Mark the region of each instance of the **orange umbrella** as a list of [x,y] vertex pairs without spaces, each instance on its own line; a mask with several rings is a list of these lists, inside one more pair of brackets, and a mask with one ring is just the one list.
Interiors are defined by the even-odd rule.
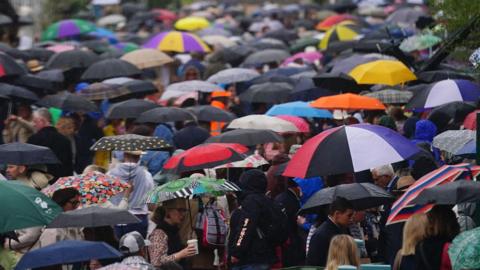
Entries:
[[356,21],[357,18],[351,15],[347,14],[337,14],[328,17],[322,21],[317,24],[315,28],[320,31],[326,31],[330,29],[332,27],[342,22],[347,21]]
[[345,93],[347,94],[342,94],[322,97],[317,99],[310,103],[310,106],[317,108],[326,109],[331,109],[354,110],[382,110],[386,109],[385,105],[380,101],[378,99],[354,94],[350,93]]

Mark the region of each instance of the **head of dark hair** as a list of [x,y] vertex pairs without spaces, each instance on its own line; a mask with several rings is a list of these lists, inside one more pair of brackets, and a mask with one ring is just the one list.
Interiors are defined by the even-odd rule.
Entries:
[[145,125],[137,125],[133,127],[130,133],[133,134],[144,136],[151,136],[153,132],[153,131],[149,126]]
[[155,210],[151,219],[155,224],[159,225],[164,219],[166,215],[166,210],[165,208],[161,206],[157,206]]
[[80,194],[78,190],[74,188],[64,188],[66,189],[61,189],[54,192],[52,196],[52,200],[62,207],[70,200],[75,197],[80,196]]
[[454,213],[451,206],[443,205],[435,205],[427,214],[428,223],[427,228],[427,236],[432,237],[439,237],[447,239],[451,242],[460,232],[460,226]]
[[336,211],[343,213],[349,209],[354,209],[353,204],[349,201],[346,199],[342,197],[337,197],[330,205],[329,209],[328,211],[329,215],[333,215]]

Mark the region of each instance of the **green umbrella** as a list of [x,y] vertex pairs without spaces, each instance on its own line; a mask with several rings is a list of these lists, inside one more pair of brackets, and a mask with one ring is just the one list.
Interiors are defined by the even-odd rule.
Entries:
[[454,270],[469,269],[480,269],[480,227],[470,230],[464,232],[458,235],[453,241],[449,248],[448,253]]
[[438,44],[442,41],[442,39],[434,35],[430,34],[420,34],[422,35],[418,35],[412,36],[402,41],[399,48],[403,51],[408,52],[410,52],[418,50],[422,50],[430,48]]
[[311,46],[312,46],[316,47],[320,41],[321,40],[311,37],[306,37],[298,40],[291,45],[289,49],[290,49],[291,52],[299,52],[303,51],[306,47]]
[[33,188],[23,184],[12,181],[0,181],[0,233],[25,228],[37,226],[47,225],[62,212],[62,208],[45,195]]
[[205,177],[200,178],[184,178],[171,181],[158,187],[147,193],[146,198],[146,203],[157,203],[178,198],[187,198],[195,195],[210,194],[216,196],[222,195],[228,192],[233,192],[240,191],[240,188],[235,184],[224,179],[217,179]]
[[62,20],[50,25],[46,29],[42,34],[41,41],[53,40],[57,40],[71,38],[76,36],[94,31],[97,27],[92,23],[84,20],[76,19],[68,19],[66,20]]

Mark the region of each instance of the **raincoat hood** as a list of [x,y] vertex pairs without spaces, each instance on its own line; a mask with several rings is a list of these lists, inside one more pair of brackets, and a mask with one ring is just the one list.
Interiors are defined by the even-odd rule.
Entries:
[[420,140],[432,142],[434,137],[435,136],[437,132],[437,128],[434,123],[428,120],[421,120],[416,123],[414,140]]
[[267,188],[267,179],[265,173],[260,170],[256,169],[252,169],[243,173],[240,177],[240,180],[239,180],[242,191],[246,192],[265,193]]

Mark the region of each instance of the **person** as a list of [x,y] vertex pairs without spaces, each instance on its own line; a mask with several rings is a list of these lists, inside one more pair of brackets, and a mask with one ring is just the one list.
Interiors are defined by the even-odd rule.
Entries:
[[435,270],[440,269],[451,269],[451,264],[447,253],[449,245],[455,236],[459,234],[460,228],[455,214],[451,208],[451,206],[441,205],[436,205],[426,214],[428,219],[425,238],[416,245],[415,250],[415,269]]
[[422,213],[418,213],[420,214],[415,214],[408,218],[405,224],[403,232],[403,239],[402,248],[398,252],[395,259],[393,270],[402,270],[415,269],[415,248],[418,243],[425,237],[427,221],[427,216]]
[[180,238],[179,227],[185,219],[185,214],[187,211],[187,202],[183,199],[176,199],[163,202],[162,206],[157,207],[152,219],[157,225],[150,235],[149,240],[151,243],[151,247],[149,250],[149,254],[151,262],[156,268],[160,267],[169,262],[177,262],[181,265],[185,266],[185,259],[196,254],[196,247],[191,245],[184,247]]
[[27,143],[48,147],[52,150],[62,164],[51,164],[47,165],[48,171],[50,173],[55,177],[71,176],[73,172],[73,164],[72,162],[73,158],[70,141],[64,136],[59,133],[56,128],[52,126],[52,117],[47,108],[41,108],[33,113],[33,122],[37,132],[28,139]]
[[8,179],[15,180],[32,187],[38,190],[40,190],[44,188],[48,185],[49,181],[53,179],[53,176],[45,172],[47,167],[41,166],[37,166],[29,165],[31,166],[22,165],[18,165],[8,164],[6,171]]
[[327,257],[329,250],[329,244],[332,238],[337,235],[346,233],[346,230],[350,224],[354,214],[353,206],[347,199],[338,196],[330,205],[328,212],[328,218],[317,229],[311,239],[307,256],[307,265],[316,266],[325,266],[327,261]]
[[5,121],[5,126],[2,132],[3,140],[4,143],[8,143],[19,142],[24,143],[28,140],[30,136],[34,134],[35,130],[34,126],[32,122],[32,111],[30,105],[21,104],[17,106],[17,115],[9,115]]
[[342,235],[337,235],[332,238],[329,244],[329,248],[327,261],[326,266],[326,270],[337,270],[339,266],[343,265],[347,265],[354,266],[358,268],[360,264],[360,255],[355,240],[351,236],[344,234],[340,234]]
[[[230,97],[231,97],[231,93],[226,91],[215,91],[211,93],[211,106],[218,108],[222,110],[228,110]],[[223,129],[226,125],[226,122],[212,121],[210,123],[210,134],[211,136],[215,136],[220,135]]]
[[374,181],[374,184],[390,192],[392,191],[393,187],[395,187],[397,180],[398,182],[398,177],[396,177],[392,165],[388,164],[371,169],[372,177]]
[[146,261],[145,257],[147,254],[146,247],[150,245],[149,241],[144,239],[140,233],[136,231],[132,231],[122,236],[119,241],[119,250],[124,254],[124,258],[121,263],[130,267],[141,270],[153,270],[156,268]]
[[[147,170],[146,168],[138,164],[142,151],[124,151],[124,158],[123,162],[117,164],[106,174],[116,177],[133,185],[133,190],[129,197],[128,204],[129,212],[137,216],[141,221],[140,223],[136,223],[124,225],[116,225],[116,237],[120,237],[126,233],[133,231],[139,231],[145,238],[147,234],[148,224],[148,209],[144,199],[146,193],[154,187],[153,177]],[[112,200],[115,205],[117,203]]]
[[76,141],[77,137],[75,136],[76,132],[76,129],[74,119],[70,117],[65,116],[61,116],[58,120],[55,126],[55,127],[59,133],[69,140],[70,148],[72,152],[72,163],[75,167],[77,152],[77,143]]
[[230,222],[230,232],[228,240],[228,259],[233,270],[259,270],[270,269],[270,266],[277,261],[275,254],[274,247],[263,237],[258,232],[262,226],[261,222],[266,212],[265,206],[272,203],[266,195],[267,181],[265,174],[261,170],[253,169],[245,172],[241,175],[239,183],[242,191],[239,195],[240,206],[232,212]]

